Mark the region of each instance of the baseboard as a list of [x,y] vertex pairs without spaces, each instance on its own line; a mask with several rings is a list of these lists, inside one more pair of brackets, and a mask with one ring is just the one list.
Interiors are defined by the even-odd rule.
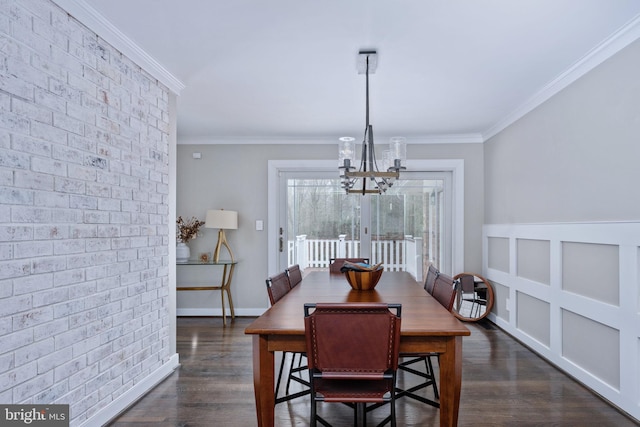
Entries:
[[[209,316],[222,317],[222,310],[219,308],[177,308],[176,313],[177,316],[200,316],[205,317]],[[248,309],[235,309],[235,316],[246,317],[257,317],[263,314],[266,310],[266,308],[252,308]],[[230,313],[228,309],[226,314],[229,319]]]
[[86,427],[103,426],[110,422],[154,387],[170,375],[179,365],[179,356],[176,352],[169,360],[169,361],[134,386],[80,425],[80,427]]

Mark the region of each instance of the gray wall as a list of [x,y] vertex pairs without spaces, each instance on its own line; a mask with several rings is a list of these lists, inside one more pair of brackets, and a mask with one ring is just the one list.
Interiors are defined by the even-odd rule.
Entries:
[[638,162],[640,151],[640,42],[636,41],[591,71],[485,143],[485,213],[483,265],[485,276],[493,282],[497,297],[491,319],[528,345],[633,416],[640,419],[639,390],[640,366],[640,279],[640,198],[636,197],[640,173]]
[[[255,231],[255,220],[262,219],[267,225],[267,160],[286,160],[299,159],[322,160],[337,158],[337,145],[282,145],[273,144],[237,145],[190,145],[179,142],[178,149],[177,214],[182,216],[204,218],[207,209],[217,209],[221,208],[239,211],[239,229],[226,232],[227,238],[236,258],[240,260],[234,276],[232,293],[235,306],[240,313],[250,314],[267,306],[267,301],[264,280],[270,273],[267,266],[267,231]],[[483,195],[483,148],[480,144],[417,145],[411,143],[408,148],[408,157],[416,159],[465,159],[465,269],[469,271],[479,271],[481,267],[481,238]],[[203,292],[196,295],[191,292],[179,292],[178,297],[178,310],[187,307],[220,307],[220,294]],[[217,240],[217,230],[206,229],[201,236],[189,243],[193,255],[212,250]],[[182,266],[178,271],[178,281],[189,273],[180,271],[190,268]],[[193,159],[193,152],[201,153],[202,159]]]
[[638,220],[640,211],[640,198],[634,197],[640,177],[638,162],[640,158],[640,80],[637,75],[640,68],[640,42],[636,42],[587,74],[517,122],[485,143],[485,224],[617,220]]

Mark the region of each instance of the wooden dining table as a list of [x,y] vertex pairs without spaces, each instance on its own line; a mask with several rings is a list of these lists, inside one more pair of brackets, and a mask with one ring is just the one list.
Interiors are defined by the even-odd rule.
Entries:
[[439,353],[440,379],[440,426],[456,426],[457,422],[462,378],[462,337],[470,335],[470,331],[455,317],[435,300],[408,272],[384,272],[374,291],[353,291],[344,276],[321,271],[308,274],[298,285],[246,328],[244,333],[253,335],[253,372],[257,419],[259,427],[274,427],[275,386],[274,351],[306,352],[303,305],[307,303],[332,302],[381,302],[402,304],[400,354],[410,354]]

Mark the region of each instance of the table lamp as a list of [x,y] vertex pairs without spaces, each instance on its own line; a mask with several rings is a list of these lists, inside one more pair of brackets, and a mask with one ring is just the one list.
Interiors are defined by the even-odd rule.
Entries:
[[214,251],[213,259],[214,263],[218,263],[221,246],[224,245],[227,249],[231,257],[232,263],[234,260],[233,254],[228,244],[224,230],[227,229],[238,229],[237,215],[237,211],[230,211],[219,209],[221,210],[208,210],[206,214],[205,224],[205,228],[219,228],[218,237],[218,241]]

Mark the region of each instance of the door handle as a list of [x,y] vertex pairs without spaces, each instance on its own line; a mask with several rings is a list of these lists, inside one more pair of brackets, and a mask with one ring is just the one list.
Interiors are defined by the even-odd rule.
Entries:
[[283,237],[280,237],[279,240],[279,252],[283,252]]

